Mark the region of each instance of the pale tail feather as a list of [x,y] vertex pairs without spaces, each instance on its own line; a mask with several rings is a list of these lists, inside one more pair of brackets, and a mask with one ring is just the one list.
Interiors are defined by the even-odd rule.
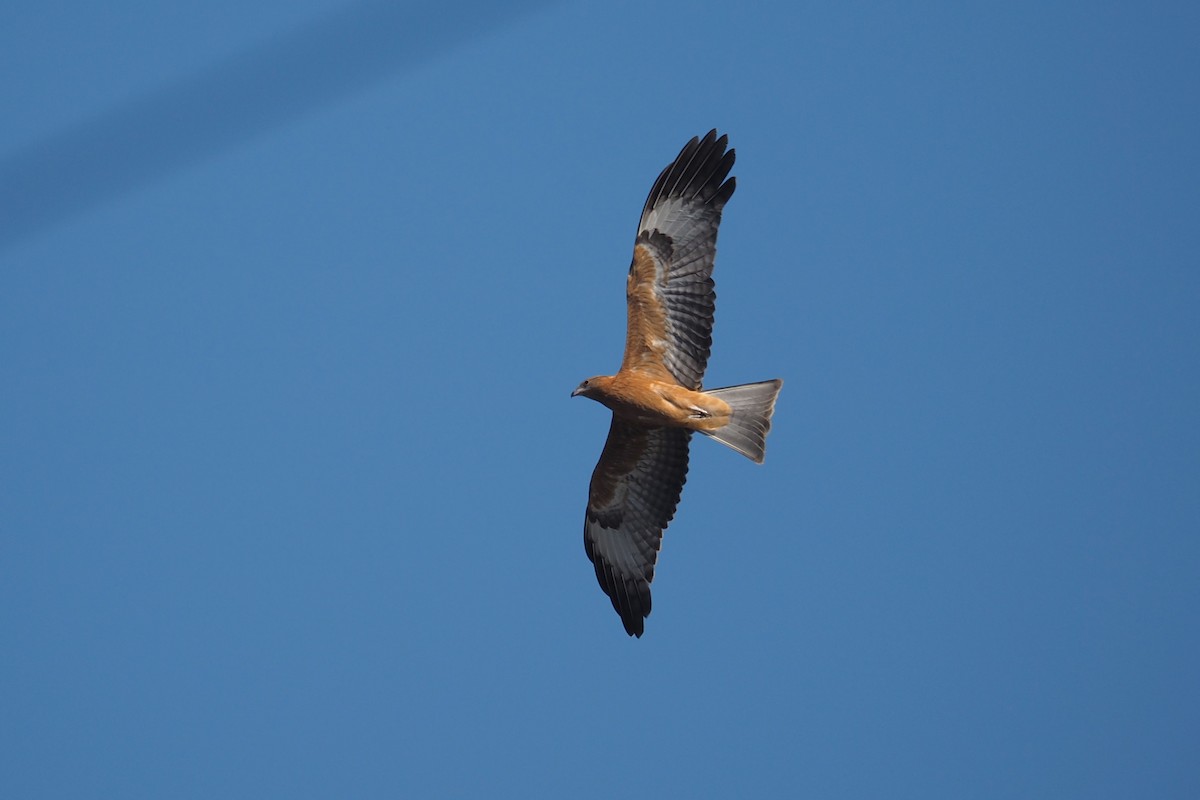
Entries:
[[706,394],[719,398],[732,407],[733,411],[730,422],[718,430],[702,432],[758,463],[763,463],[765,452],[765,440],[770,428],[776,400],[782,385],[782,379],[716,389],[706,390]]

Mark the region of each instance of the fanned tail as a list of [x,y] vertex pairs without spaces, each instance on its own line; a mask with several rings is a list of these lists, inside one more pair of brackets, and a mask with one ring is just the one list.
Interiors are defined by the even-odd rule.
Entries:
[[744,455],[757,463],[762,463],[765,455],[765,440],[770,428],[775,404],[783,382],[776,379],[767,381],[716,389],[706,390],[706,394],[716,397],[728,404],[732,409],[731,419],[726,425],[717,430],[701,432]]

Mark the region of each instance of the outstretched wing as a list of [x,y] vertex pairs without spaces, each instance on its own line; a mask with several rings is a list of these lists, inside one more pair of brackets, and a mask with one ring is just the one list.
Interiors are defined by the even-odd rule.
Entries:
[[584,531],[585,549],[595,568],[597,578],[630,635],[640,637],[644,630],[644,619],[651,611],[651,585],[663,531],[673,517],[687,474],[690,430],[644,426],[614,416],[605,447],[591,479]]
[[661,173],[650,191],[642,214],[627,284],[628,316],[627,339],[622,369],[661,375],[664,369],[678,384],[699,390],[710,352],[715,300],[712,272],[722,208],[735,191],[735,178],[726,179],[735,161],[735,150],[727,150],[727,136],[718,137],[713,129],[703,139],[693,138]]

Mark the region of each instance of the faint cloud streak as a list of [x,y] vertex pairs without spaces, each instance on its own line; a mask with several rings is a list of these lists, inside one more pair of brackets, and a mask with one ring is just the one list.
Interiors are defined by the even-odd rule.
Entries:
[[509,0],[505,2],[468,2],[461,0],[405,5],[376,1],[358,2],[252,50],[226,60],[197,75],[83,121],[0,158],[0,251],[20,240],[289,121],[378,80],[415,65],[548,4],[550,0]]

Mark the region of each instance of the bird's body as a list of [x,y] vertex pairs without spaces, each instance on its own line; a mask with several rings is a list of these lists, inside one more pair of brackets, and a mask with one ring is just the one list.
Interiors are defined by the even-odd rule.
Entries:
[[702,140],[694,137],[656,180],[643,211],[627,281],[627,340],[621,369],[614,375],[588,378],[572,393],[597,400],[614,412],[608,439],[591,480],[585,526],[585,548],[600,582],[630,635],[641,636],[651,607],[650,589],[663,532],[673,516],[687,475],[689,442],[693,432],[702,432],[761,464],[776,398],[782,382],[777,380],[704,391],[701,384],[710,350],[715,296],[711,275],[721,210],[736,189],[734,178],[726,178],[734,162],[734,150],[726,150],[727,138],[712,131]]
[[619,372],[614,376],[602,376],[590,379],[588,389],[580,393],[599,401],[621,418],[647,425],[658,425],[708,433],[717,430],[727,424],[732,411],[729,405],[714,395],[688,389],[670,381],[658,380],[633,372]]

